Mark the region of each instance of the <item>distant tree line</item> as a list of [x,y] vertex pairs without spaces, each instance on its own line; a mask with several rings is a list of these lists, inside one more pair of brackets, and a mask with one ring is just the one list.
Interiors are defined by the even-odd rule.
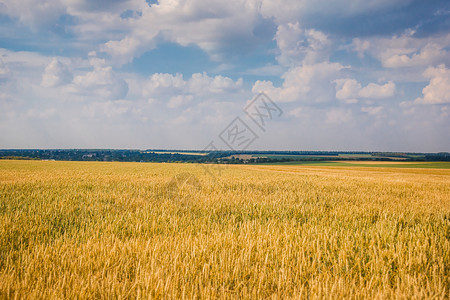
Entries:
[[[253,163],[268,163],[302,161],[352,160],[369,160],[386,161],[400,159],[404,161],[450,161],[450,153],[446,152],[436,153],[400,153],[378,152],[351,152],[329,151],[216,151],[205,154],[197,150],[126,150],[104,149],[17,149],[11,150],[0,150],[0,159],[26,159],[49,160],[82,161],[110,161],[133,162],[174,162],[197,163],[219,163],[230,164]],[[240,158],[239,155],[253,155],[253,157],[247,158]],[[281,157],[275,157],[270,155],[277,155]]]

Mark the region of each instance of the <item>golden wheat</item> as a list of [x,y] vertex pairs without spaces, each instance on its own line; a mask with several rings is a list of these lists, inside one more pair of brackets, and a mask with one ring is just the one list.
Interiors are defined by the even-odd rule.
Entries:
[[0,161],[0,297],[57,299],[70,298],[164,298],[169,299],[192,298],[271,298],[275,299],[298,298],[448,298],[450,281],[450,170],[441,169],[347,168],[300,166],[231,166],[222,169],[215,179],[205,174],[203,166],[188,164],[14,161]]

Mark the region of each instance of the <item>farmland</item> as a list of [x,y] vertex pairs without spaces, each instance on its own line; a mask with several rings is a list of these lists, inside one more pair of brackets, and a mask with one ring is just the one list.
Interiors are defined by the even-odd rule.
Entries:
[[156,149],[142,150],[120,149],[5,149],[0,149],[0,159],[33,160],[81,161],[109,161],[132,162],[159,162],[214,163],[228,164],[263,163],[298,163],[323,161],[385,161],[448,162],[450,161],[450,153],[446,152],[434,153],[409,153],[387,152],[355,152],[323,151],[242,151],[220,150],[209,151],[191,150],[170,150]]
[[[390,165],[356,164],[238,165],[221,166],[163,163],[31,161],[2,160],[0,164],[0,297],[60,299],[67,298],[310,298],[425,298],[448,299],[450,280],[450,171],[446,162],[424,167],[402,164]],[[214,177],[205,173],[205,168],[213,173]]]
[[444,169],[450,169],[450,162],[405,162],[379,161],[288,161],[290,162],[267,163],[264,165],[292,165],[315,166],[342,167],[372,167],[395,168],[421,168]]

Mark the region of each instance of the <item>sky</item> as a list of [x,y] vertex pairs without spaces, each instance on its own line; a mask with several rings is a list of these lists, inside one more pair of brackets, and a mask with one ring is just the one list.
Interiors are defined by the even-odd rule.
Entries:
[[[255,150],[320,150],[430,152],[450,151],[450,0],[214,0],[209,1],[193,0],[0,0],[0,149],[16,148],[204,149],[212,145],[216,149]],[[242,144],[231,144],[232,131],[251,133],[251,139],[241,139]]]

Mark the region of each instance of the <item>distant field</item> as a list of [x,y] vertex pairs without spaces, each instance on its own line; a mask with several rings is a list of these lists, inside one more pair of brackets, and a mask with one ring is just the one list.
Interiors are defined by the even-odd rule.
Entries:
[[269,163],[264,165],[299,165],[318,166],[341,167],[372,167],[395,168],[425,168],[446,169],[450,169],[450,162],[421,162],[383,161],[293,161],[289,162]]
[[251,155],[256,158],[259,157],[263,157],[275,159],[302,159],[313,158],[327,158],[334,159],[332,158],[337,158],[340,156],[334,155],[265,155],[253,154],[255,155]]
[[[237,299],[330,299],[448,299],[450,283],[450,178],[449,163],[420,163],[414,164],[329,162],[276,165],[216,165],[97,162],[29,161],[0,160],[0,299],[118,299],[180,299],[184,298],[207,299],[214,298]],[[208,170],[216,176],[210,177],[204,170]]]
[[370,154],[339,154],[339,157],[357,158],[369,158],[374,157]]
[[174,152],[158,151],[150,151],[155,153],[158,154],[173,154],[190,155],[198,155],[203,156],[207,155],[207,153],[195,152]]
[[[399,161],[407,159],[407,157],[401,157],[379,156],[374,156],[370,154],[349,154],[327,155],[303,155],[297,154],[293,155],[273,154],[264,155],[260,154],[254,154],[251,156],[255,158],[262,157],[273,159],[307,159],[322,158],[320,159],[327,158],[331,160],[339,158],[340,159],[366,159],[371,158],[397,160]],[[409,158],[411,158],[414,156],[410,155]]]

